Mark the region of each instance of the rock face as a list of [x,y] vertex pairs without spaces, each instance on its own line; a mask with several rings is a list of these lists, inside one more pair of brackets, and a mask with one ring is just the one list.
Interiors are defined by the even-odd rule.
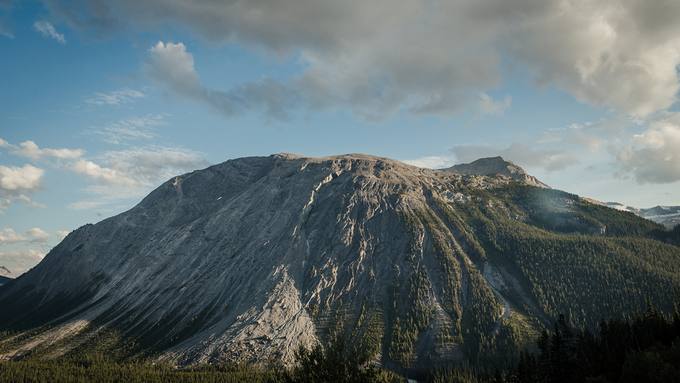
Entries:
[[[0,344],[4,359],[42,350],[54,357],[72,351],[107,331],[135,341],[137,347],[129,352],[183,364],[240,360],[263,362],[271,359],[291,362],[296,348],[324,340],[332,332],[339,332],[373,353],[375,360],[390,368],[416,368],[444,362],[508,357],[560,313],[572,309],[575,323],[589,325],[614,313],[624,313],[644,307],[647,298],[664,308],[671,308],[680,283],[676,268],[680,254],[676,247],[654,243],[655,259],[667,263],[662,273],[651,260],[643,265],[631,249],[637,245],[620,238],[633,229],[638,237],[658,226],[625,213],[600,216],[603,208],[566,193],[533,187],[538,181],[506,167],[511,177],[464,176],[465,171],[438,171],[417,168],[387,159],[356,154],[317,159],[282,154],[233,160],[168,180],[131,210],[93,225],[86,225],[68,235],[38,266],[0,289],[0,329],[18,330],[21,334]],[[578,260],[561,258],[578,238]],[[621,255],[606,269],[593,264],[617,253]],[[592,291],[587,301],[578,299],[581,291]],[[525,252],[547,243],[548,250]]]
[[529,185],[546,188],[550,187],[543,183],[536,178],[526,173],[524,169],[511,162],[504,160],[501,156],[496,157],[482,158],[467,164],[458,164],[446,169],[444,169],[458,174],[467,175],[493,176],[500,177],[506,177]]

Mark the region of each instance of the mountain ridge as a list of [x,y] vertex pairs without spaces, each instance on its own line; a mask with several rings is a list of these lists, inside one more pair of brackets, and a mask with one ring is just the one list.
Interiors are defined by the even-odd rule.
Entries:
[[442,170],[445,170],[465,175],[498,176],[508,177],[519,182],[525,183],[529,185],[546,188],[551,188],[539,180],[535,177],[530,175],[521,167],[509,161],[507,161],[500,156],[481,158],[469,163],[457,164]]

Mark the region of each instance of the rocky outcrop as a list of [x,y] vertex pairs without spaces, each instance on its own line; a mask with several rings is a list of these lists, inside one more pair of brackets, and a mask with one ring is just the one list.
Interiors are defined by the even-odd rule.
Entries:
[[525,184],[538,187],[549,188],[549,186],[540,181],[535,177],[527,174],[525,170],[511,162],[504,160],[501,156],[496,157],[482,158],[467,164],[460,164],[444,169],[458,174],[467,175],[475,175],[497,177],[506,177]]

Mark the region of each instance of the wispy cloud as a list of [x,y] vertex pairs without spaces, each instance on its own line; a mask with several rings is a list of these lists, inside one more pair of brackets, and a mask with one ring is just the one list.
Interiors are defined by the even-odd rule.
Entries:
[[54,26],[50,22],[43,20],[38,20],[33,25],[34,29],[46,38],[50,38],[56,41],[61,44],[66,44],[66,40],[63,34],[58,32]]
[[121,89],[116,91],[106,92],[97,92],[85,100],[86,103],[94,105],[118,105],[132,102],[138,99],[145,97],[145,93],[138,90],[130,89]]
[[402,161],[408,164],[419,167],[433,169],[440,169],[452,166],[456,163],[456,159],[452,156],[441,155],[439,156],[426,156],[414,159],[406,160]]
[[150,191],[161,182],[166,180],[175,175],[207,166],[208,162],[197,152],[175,147],[158,147],[152,146],[106,152],[102,155],[90,160],[80,159],[69,168],[76,173],[86,177],[91,183],[86,190],[92,197],[72,203],[70,207],[76,209],[90,209],[113,205],[127,199],[141,197]]
[[150,114],[148,115],[128,118],[119,120],[101,128],[94,129],[94,133],[102,137],[104,141],[114,144],[120,144],[126,142],[141,140],[146,140],[154,138],[156,134],[155,128],[166,124],[165,116],[160,114]]
[[500,115],[504,113],[510,107],[512,103],[512,99],[510,96],[506,96],[502,99],[498,100],[494,100],[492,97],[485,93],[481,93],[479,99],[479,106],[481,114],[492,115]]
[[247,83],[227,91],[216,90],[203,85],[195,69],[193,55],[188,51],[183,43],[164,42],[160,41],[149,49],[149,55],[146,65],[146,72],[154,79],[179,95],[205,104],[225,115],[231,116],[251,111],[262,111],[269,117],[277,119],[286,119],[291,108],[297,105],[296,91],[288,85],[269,79]]

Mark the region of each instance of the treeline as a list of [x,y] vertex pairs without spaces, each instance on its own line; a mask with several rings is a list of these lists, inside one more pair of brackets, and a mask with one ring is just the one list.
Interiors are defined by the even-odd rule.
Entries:
[[322,382],[395,383],[405,381],[399,375],[377,367],[371,362],[371,354],[360,344],[347,344],[342,337],[333,337],[325,347],[317,345],[311,349],[301,348],[296,352],[296,364],[289,369],[275,363],[264,367],[243,364],[205,365],[189,368],[176,368],[163,364],[153,364],[148,362],[120,361],[113,360],[107,355],[101,353],[63,357],[55,360],[47,360],[35,357],[21,360],[0,362],[0,382],[25,383],[112,383],[116,382],[137,383],[233,383],[239,382],[258,383],[307,383]]
[[537,343],[536,352],[522,351],[518,364],[512,369],[490,373],[476,373],[466,370],[454,369],[437,371],[430,376],[429,380],[434,383],[454,382],[459,383],[575,383],[579,382],[598,383],[637,383],[650,382],[667,383],[680,382],[680,312],[676,309],[672,317],[668,317],[651,307],[646,312],[628,320],[614,320],[602,321],[597,332],[573,328],[562,315],[550,331],[544,331]]
[[[622,383],[652,382],[665,383],[680,382],[680,312],[677,308],[671,317],[651,307],[644,312],[629,319],[614,319],[600,322],[597,332],[572,327],[565,316],[560,316],[551,329],[543,332],[537,342],[535,349],[521,352],[518,363],[511,368],[490,372],[454,367],[432,370],[419,378],[431,383]],[[102,356],[77,359],[70,358],[55,360],[28,359],[19,361],[0,362],[0,382],[34,383],[91,382],[153,382],[187,383],[210,382],[256,382],[289,383],[342,382],[379,383],[404,382],[405,378],[372,364],[370,355],[359,343],[347,344],[342,337],[335,337],[324,347],[318,345],[309,350],[302,348],[296,353],[297,363],[290,369],[272,365],[266,368],[247,365],[204,366],[185,369],[176,369],[169,366],[130,362],[122,363],[109,360]]]

